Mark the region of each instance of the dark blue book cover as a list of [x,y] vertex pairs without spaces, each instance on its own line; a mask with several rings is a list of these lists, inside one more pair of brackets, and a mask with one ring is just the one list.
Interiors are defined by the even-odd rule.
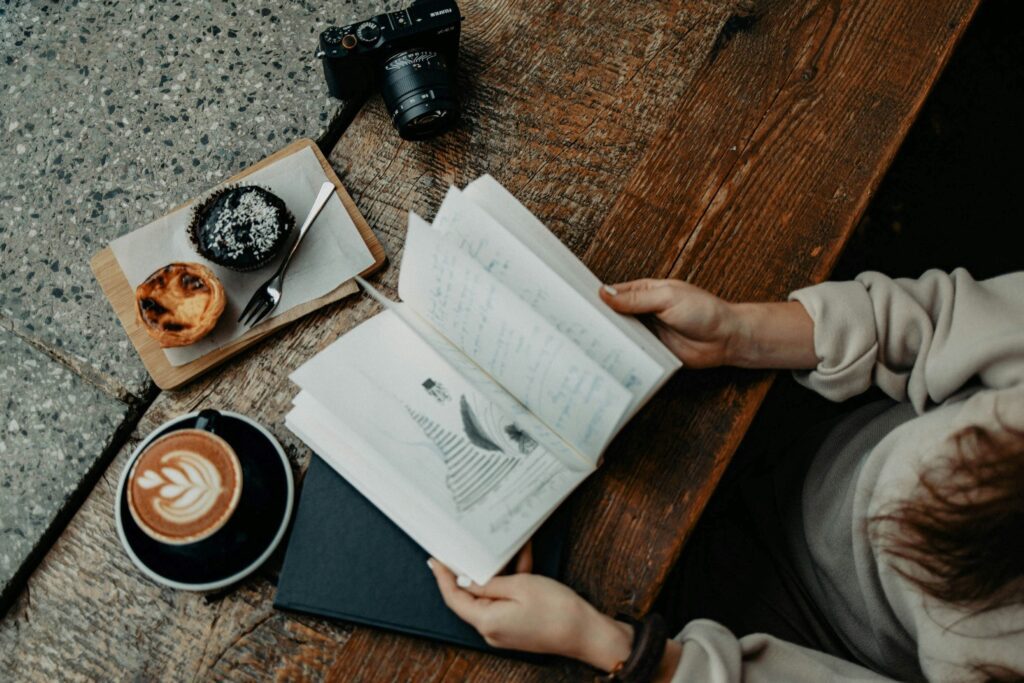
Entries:
[[[354,622],[488,651],[492,650],[475,630],[452,613],[443,602],[433,576],[426,564],[428,554],[318,456],[313,454],[305,479],[275,597],[275,607]],[[534,537],[534,572],[556,578],[562,555],[566,515],[557,511]]]

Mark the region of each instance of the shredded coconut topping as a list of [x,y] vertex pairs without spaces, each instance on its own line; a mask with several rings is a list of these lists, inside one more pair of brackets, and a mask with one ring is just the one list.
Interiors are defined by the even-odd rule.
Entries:
[[220,205],[216,221],[206,232],[211,245],[220,250],[229,258],[237,258],[243,255],[247,249],[253,249],[258,255],[265,253],[273,248],[281,234],[283,226],[279,218],[278,208],[270,203],[257,191],[248,191],[241,194],[233,208],[227,201]]

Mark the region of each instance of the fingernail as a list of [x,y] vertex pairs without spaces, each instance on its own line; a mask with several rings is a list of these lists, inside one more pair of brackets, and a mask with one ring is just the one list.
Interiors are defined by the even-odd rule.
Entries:
[[615,297],[618,293],[617,289],[611,285],[606,284],[602,287],[608,294]]
[[427,564],[430,569],[432,570],[434,569],[434,565],[432,559],[428,558],[426,561]]
[[472,581],[469,577],[465,576],[459,576],[456,582],[458,587],[464,588],[468,588],[472,585]]

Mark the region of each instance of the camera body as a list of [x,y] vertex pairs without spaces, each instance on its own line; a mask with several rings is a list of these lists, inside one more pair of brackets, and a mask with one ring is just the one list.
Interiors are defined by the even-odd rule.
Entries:
[[459,109],[454,87],[454,74],[457,58],[462,17],[455,0],[418,0],[405,9],[380,15],[343,27],[329,27],[320,34],[317,55],[322,61],[329,94],[340,99],[350,99],[362,96],[378,85],[393,122],[402,137],[408,139],[424,139],[450,128],[457,118]]

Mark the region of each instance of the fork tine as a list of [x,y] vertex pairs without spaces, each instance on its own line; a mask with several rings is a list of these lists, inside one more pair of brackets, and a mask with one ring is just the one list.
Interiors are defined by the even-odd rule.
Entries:
[[238,318],[239,323],[246,324],[244,319],[250,316],[253,311],[264,301],[263,290],[261,289],[255,292]]
[[252,311],[246,322],[249,327],[255,326],[264,316],[268,310],[271,304],[267,299],[263,299],[258,307]]
[[265,300],[265,306],[261,307],[258,313],[254,311],[253,319],[248,323],[250,327],[257,325],[264,319],[276,308],[276,304]]
[[255,316],[260,312],[265,305],[265,300],[262,296],[258,301],[255,301],[254,305],[250,308],[244,317],[244,319],[240,319],[240,322],[244,325],[250,325]]

